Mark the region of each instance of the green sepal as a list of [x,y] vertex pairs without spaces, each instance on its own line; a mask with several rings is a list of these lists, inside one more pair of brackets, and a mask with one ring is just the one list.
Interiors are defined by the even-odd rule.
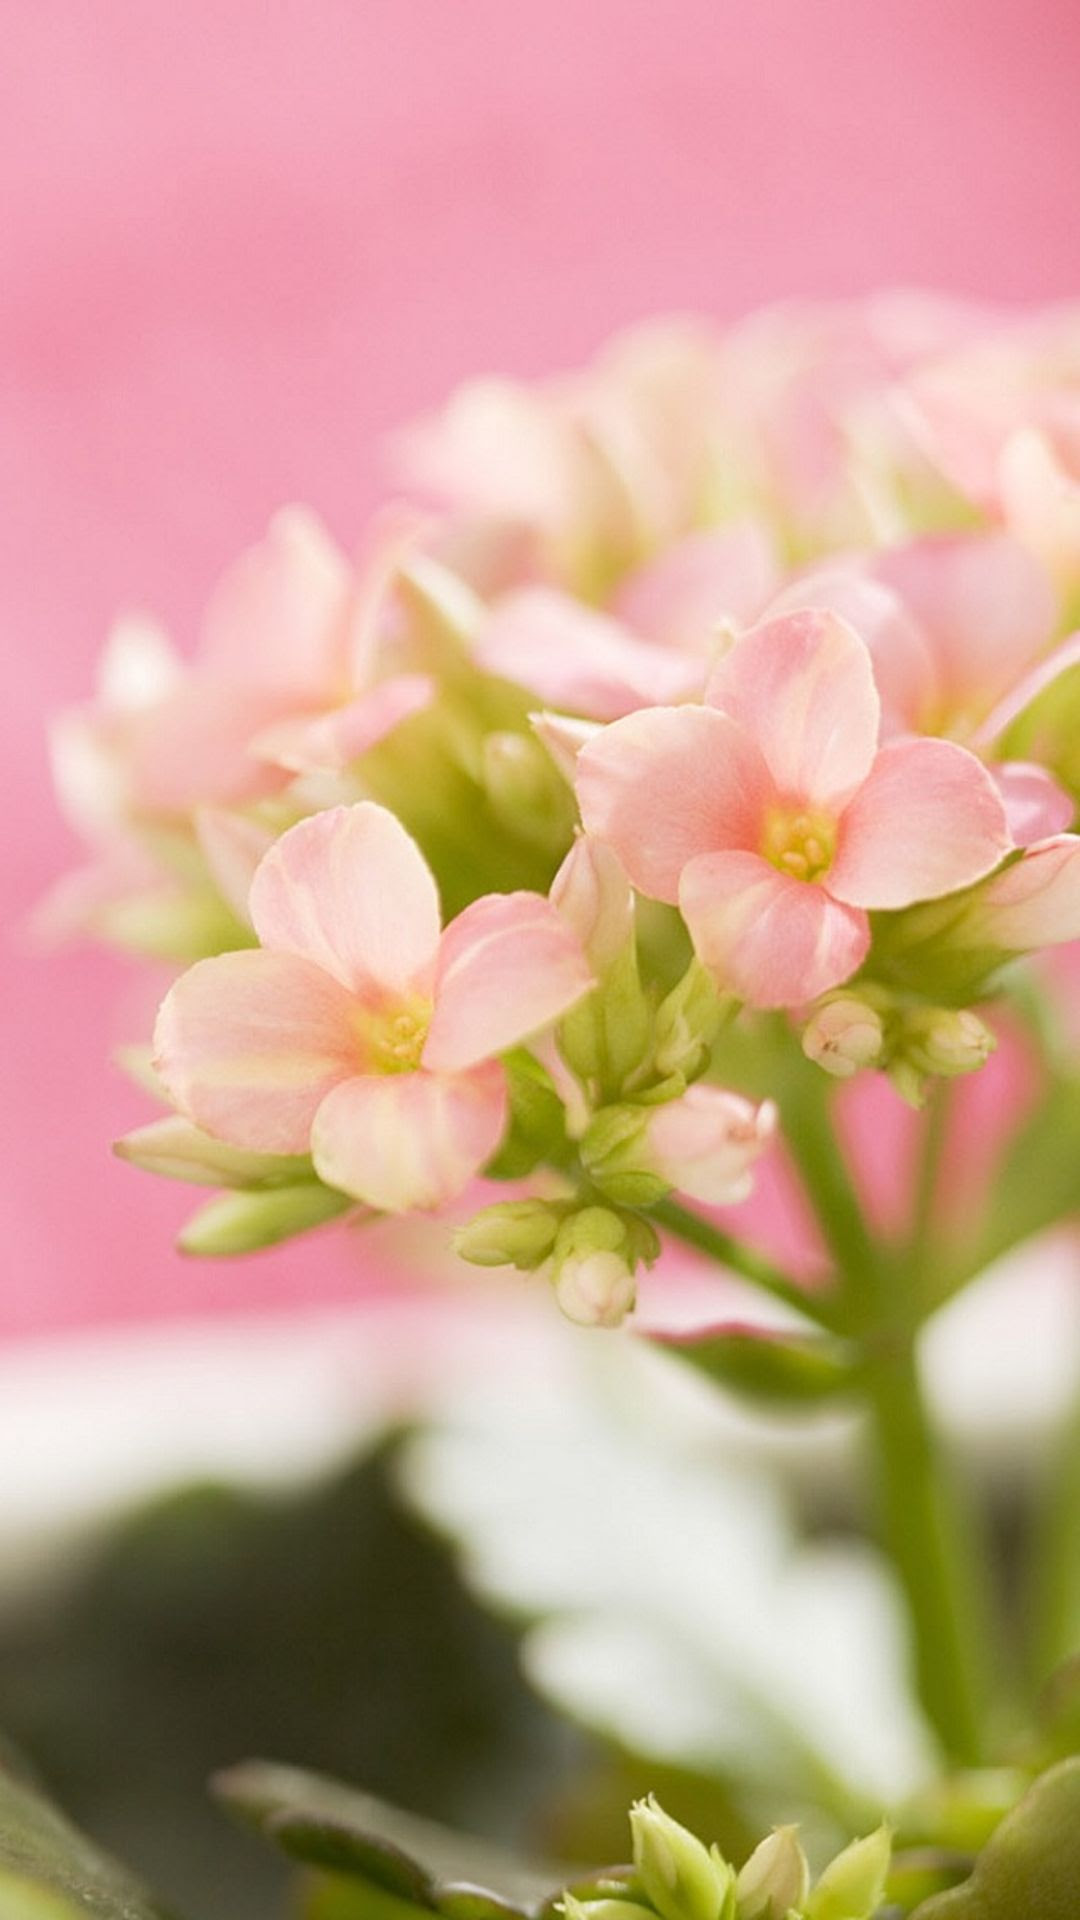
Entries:
[[971,1877],[962,1885],[926,1900],[916,1909],[915,1920],[1076,1920],[1080,1912],[1080,1759],[1067,1759],[1036,1780],[1019,1804],[1006,1817],[977,1860]]
[[565,1109],[548,1072],[533,1056],[523,1049],[517,1049],[505,1057],[504,1064],[508,1084],[510,1117],[506,1135],[497,1153],[484,1170],[486,1177],[493,1179],[519,1179],[530,1173],[541,1164],[558,1166],[566,1158],[568,1150]]

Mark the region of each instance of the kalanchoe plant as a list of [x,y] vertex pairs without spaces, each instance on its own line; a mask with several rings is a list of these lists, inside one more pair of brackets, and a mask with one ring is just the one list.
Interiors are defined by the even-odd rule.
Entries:
[[[945,1762],[973,1767],[1005,1754],[1016,1697],[997,1697],[984,1546],[941,1459],[919,1369],[926,1323],[994,1259],[1080,1211],[1080,1081],[1068,944],[1080,938],[1077,717],[1080,712],[1080,315],[1072,308],[1009,321],[942,305],[883,300],[852,307],[783,310],[727,331],[663,325],[619,341],[579,377],[536,387],[483,381],[400,440],[396,473],[410,504],[381,515],[354,564],[298,509],[279,516],[213,595],[198,656],[185,665],[150,624],[126,622],[111,639],[97,701],[57,728],[59,788],[94,855],[45,916],[185,965],[163,1000],[153,1040],[151,1080],[169,1111],[118,1145],[136,1165],[219,1190],[181,1235],[191,1253],[244,1253],[334,1220],[455,1209],[454,1244],[463,1261],[535,1277],[570,1321],[609,1330],[632,1318],[643,1273],[688,1246],[784,1309],[783,1325],[709,1325],[662,1343],[672,1357],[764,1403],[861,1405],[877,1534],[905,1602],[919,1696]],[[635,1811],[635,1888],[565,1903],[570,1920],[630,1902],[671,1920],[865,1920],[882,1898],[886,1843],[864,1838],[811,1883],[796,1838],[781,1827],[737,1874],[646,1806]],[[735,1214],[767,1162],[795,1194],[810,1259],[782,1264],[761,1211]],[[1048,1553],[1040,1677],[1072,1648],[1077,1583],[1068,1551]],[[885,1210],[874,1202],[866,1142],[903,1114],[912,1151]],[[972,1083],[996,1074],[997,1146],[983,1153]],[[1058,1539],[1080,1527],[1076,1471],[1062,1475]],[[960,1157],[977,1167],[958,1212],[950,1189]],[[978,1891],[941,1912],[997,1913]],[[477,1178],[515,1183],[508,1200],[477,1190]]]

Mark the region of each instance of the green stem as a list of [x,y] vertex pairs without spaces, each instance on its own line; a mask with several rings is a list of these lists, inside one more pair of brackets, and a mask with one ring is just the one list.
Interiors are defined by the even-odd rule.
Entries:
[[750,1283],[792,1308],[802,1316],[829,1331],[836,1331],[836,1317],[832,1306],[820,1295],[809,1291],[772,1264],[765,1256],[717,1228],[697,1214],[670,1200],[660,1203],[650,1210],[650,1217],[658,1228],[711,1257]]
[[871,1422],[874,1480],[881,1538],[893,1564],[906,1601],[913,1638],[917,1682],[921,1700],[950,1760],[964,1765],[977,1764],[982,1757],[983,1674],[986,1638],[975,1578],[970,1538],[933,1436],[921,1387],[913,1338],[900,1334],[892,1344],[883,1344],[867,1363],[865,1385]]

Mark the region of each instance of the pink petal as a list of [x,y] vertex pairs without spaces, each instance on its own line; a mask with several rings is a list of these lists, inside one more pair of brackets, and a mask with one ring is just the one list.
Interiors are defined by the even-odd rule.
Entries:
[[1080,837],[1064,833],[1028,847],[1022,858],[994,877],[976,900],[971,916],[973,933],[988,944],[1019,952],[1080,940]]
[[1033,663],[1051,640],[1056,616],[1055,594],[1047,575],[1028,550],[1006,533],[990,533],[969,536],[928,538],[882,553],[874,565],[875,576],[898,593],[923,630],[933,651],[944,699],[950,712],[965,716],[982,714]]
[[440,942],[434,989],[435,1008],[422,1055],[424,1066],[439,1070],[461,1070],[496,1055],[552,1023],[594,984],[581,942],[552,904],[538,894],[519,892],[507,895],[490,895],[471,904],[447,929]]
[[874,768],[842,816],[836,853],[825,882],[833,898],[867,908],[897,908],[950,893],[979,879],[998,864],[1011,847],[1003,803],[987,770],[967,750],[944,740],[918,739],[889,742],[878,754]]
[[356,1067],[356,1050],[350,1023],[353,1002],[342,987],[306,960],[285,955],[245,949],[199,962],[176,982],[161,1005],[155,1031],[155,1066],[168,1092],[182,1112],[210,1133],[254,1151],[291,1154],[307,1152],[312,1119],[327,1093]]
[[650,709],[615,722],[586,743],[579,754],[576,787],[585,829],[613,846],[634,885],[649,896],[674,903],[678,897],[680,873],[690,858],[720,849],[758,845],[763,813],[773,793],[767,770],[755,744],[726,716],[706,706]]
[[351,1194],[372,1208],[391,1213],[438,1206],[455,1198],[482,1169],[500,1145],[508,1114],[505,1074],[495,1062],[459,1075],[419,1071],[398,1075],[353,1077],[339,1085],[320,1106],[312,1132],[312,1148],[316,1169],[324,1181]]
[[679,903],[699,957],[723,985],[751,1005],[764,1008],[800,1005],[848,979],[864,961],[871,935],[865,914],[832,900],[822,887],[790,878],[753,853],[724,852],[701,856],[690,863],[683,874]]
[[765,527],[749,518],[727,526],[686,536],[626,579],[615,600],[615,612],[637,633],[658,644],[680,648],[702,657],[708,653],[710,639],[722,621],[741,627],[756,619],[779,581],[779,568],[774,544]]
[[400,675],[385,681],[341,707],[313,716],[300,716],[283,721],[262,732],[253,743],[253,751],[262,758],[292,772],[339,771],[347,768],[406,719],[429,704],[433,693],[432,681],[421,675]]
[[1020,718],[1039,695],[1067,673],[1071,673],[1080,663],[1080,633],[1073,633],[1013,686],[996,705],[973,736],[973,741],[981,750],[994,744],[1011,725]]
[[858,562],[845,565],[838,561],[801,576],[770,604],[766,617],[770,620],[784,613],[808,609],[827,610],[849,623],[869,650],[883,712],[883,728],[889,732],[917,729],[939,704],[939,691],[932,653],[924,635],[895,592],[860,569]]
[[280,771],[261,762],[251,751],[252,738],[282,714],[282,691],[263,686],[219,683],[204,677],[191,677],[158,706],[139,715],[132,728],[129,764],[132,804],[156,814],[185,813],[198,804],[239,805],[278,791],[284,782]]
[[244,925],[250,925],[250,892],[254,875],[260,862],[274,842],[274,835],[263,825],[243,814],[222,809],[205,807],[198,810],[194,819],[197,837],[215,886],[235,915]]
[[708,701],[732,717],[759,746],[778,791],[786,798],[831,810],[843,805],[870,771],[877,743],[881,709],[867,648],[845,621],[825,610],[808,610],[771,619],[745,635],[718,667],[707,693]]
[[315,515],[297,506],[276,513],[262,542],[242,555],[220,582],[205,615],[200,662],[213,676],[261,688],[324,690],[341,675],[345,662],[347,598],[350,574],[346,562]]
[[1011,838],[1017,846],[1025,846],[1063,832],[1072,825],[1077,809],[1072,798],[1042,766],[1030,762],[1008,761],[993,767],[990,772],[1004,804]]
[[482,628],[476,653],[484,669],[528,688],[549,705],[602,720],[618,718],[643,706],[673,702],[700,688],[704,673],[699,663],[634,636],[613,619],[593,611],[554,589],[535,587],[522,589],[500,602]]
[[331,809],[301,821],[278,840],[260,864],[251,889],[249,910],[263,946],[307,959],[356,992],[379,988],[390,994],[426,990],[439,939],[440,915],[436,884],[417,846],[392,812],[371,802]]

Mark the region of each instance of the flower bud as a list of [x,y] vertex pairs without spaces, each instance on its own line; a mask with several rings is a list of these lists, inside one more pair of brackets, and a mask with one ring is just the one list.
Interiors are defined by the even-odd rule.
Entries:
[[1063,832],[1026,847],[1022,858],[999,871],[977,889],[954,935],[966,945],[999,949],[1003,954],[1035,950],[1080,939],[1080,836]]
[[560,1214],[544,1201],[527,1199],[494,1204],[484,1209],[454,1233],[453,1244],[458,1256],[473,1264],[486,1267],[509,1265],[521,1271],[534,1272],[551,1253],[559,1227]]
[[655,1022],[654,1059],[657,1072],[662,1079],[679,1073],[686,1080],[694,1079],[706,1069],[713,1043],[725,1020],[738,1005],[733,996],[721,993],[712,976],[695,957],[677,985],[659,1005]]
[[607,1195],[621,1205],[647,1208],[665,1197],[674,1182],[660,1169],[648,1140],[650,1110],[637,1104],[616,1104],[601,1109],[591,1121],[580,1143],[581,1161],[592,1180]]
[[187,1254],[224,1257],[250,1252],[295,1237],[355,1208],[356,1203],[346,1194],[313,1181],[304,1184],[254,1192],[236,1192],[221,1194],[206,1205],[188,1222],[177,1239],[178,1250]]
[[636,1291],[635,1272],[639,1263],[651,1264],[660,1250],[656,1233],[647,1222],[601,1207],[585,1207],[570,1215],[560,1227],[553,1251],[552,1274],[558,1303],[568,1318],[581,1325],[612,1327],[619,1325],[635,1304]]
[[573,787],[577,772],[577,759],[582,747],[600,730],[599,723],[542,710],[529,716],[530,726],[566,782]]
[[996,1038],[983,1020],[971,1010],[931,1009],[909,1015],[905,1021],[899,1050],[902,1056],[918,1072],[952,1078],[977,1070],[996,1048]]
[[884,1048],[884,1023],[878,1010],[867,1001],[854,994],[842,994],[818,1004],[801,1035],[804,1055],[833,1077],[843,1080],[852,1077],[861,1069],[874,1066],[879,1062]]
[[734,1873],[721,1857],[663,1812],[653,1796],[635,1804],[630,1813],[634,1862],[641,1884],[661,1920],[726,1920],[731,1908]]
[[644,1141],[647,1165],[672,1187],[708,1205],[730,1205],[746,1198],[752,1187],[752,1167],[773,1137],[777,1123],[777,1109],[770,1100],[758,1105],[728,1090],[698,1083],[670,1102],[647,1110]]
[[556,1910],[566,1916],[566,1920],[657,1920],[654,1911],[632,1900],[613,1897],[596,1899],[580,1900],[567,1891],[557,1903]]
[[566,1318],[579,1325],[612,1328],[619,1326],[634,1307],[636,1300],[636,1275],[623,1253],[614,1251],[569,1256],[560,1267],[555,1280],[555,1293],[559,1306]]
[[823,1872],[808,1900],[805,1908],[806,1920],[870,1920],[883,1901],[891,1856],[891,1832],[884,1824],[872,1834],[854,1842],[841,1852]]
[[484,734],[480,746],[481,780],[489,802],[499,822],[532,844],[546,848],[564,845],[568,826],[568,796],[542,745],[530,735],[510,730],[497,730]]
[[577,935],[586,952],[593,972],[600,977],[610,968],[634,935],[634,898],[629,882],[616,854],[602,842],[579,834],[557,873],[550,889],[551,902]]
[[738,1875],[736,1886],[736,1920],[786,1920],[791,1911],[800,1911],[809,1891],[809,1866],[795,1826],[783,1826],[775,1829],[753,1852]]
[[205,1186],[243,1189],[295,1185],[312,1176],[310,1160],[305,1156],[264,1155],[238,1148],[207,1134],[180,1115],[170,1115],[132,1131],[115,1143],[114,1150],[119,1158],[163,1176]]

